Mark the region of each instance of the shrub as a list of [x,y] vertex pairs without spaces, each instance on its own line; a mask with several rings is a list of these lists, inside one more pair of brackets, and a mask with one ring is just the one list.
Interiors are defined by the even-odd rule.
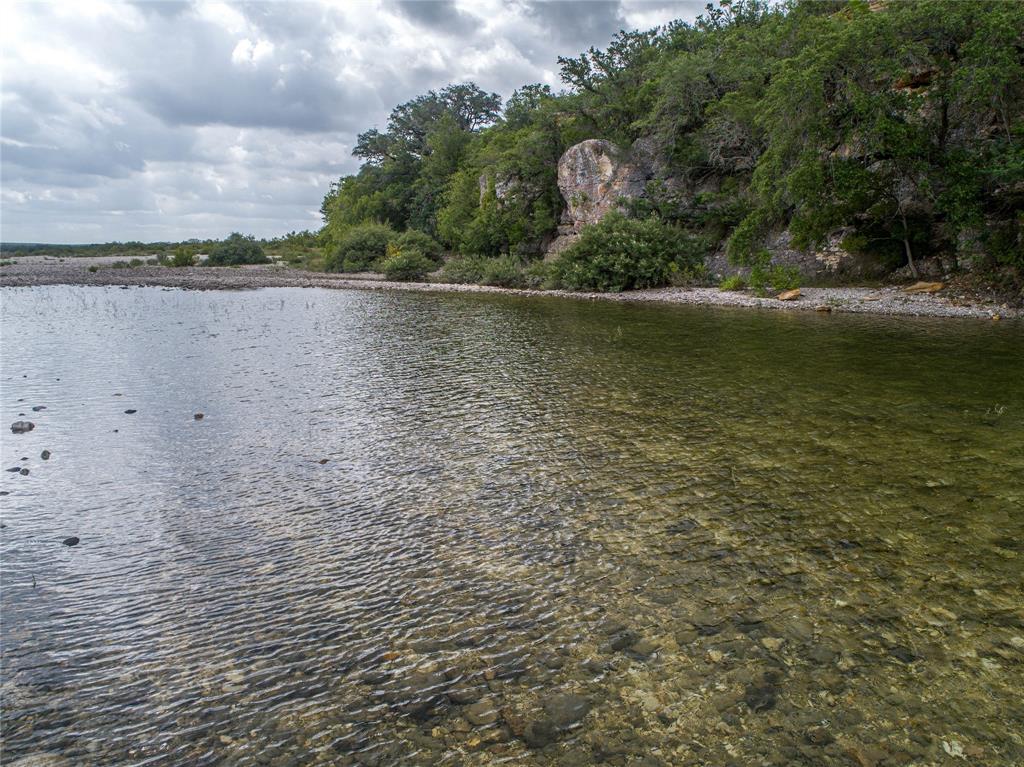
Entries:
[[483,265],[482,284],[498,287],[513,288],[522,287],[524,283],[523,270],[522,264],[518,258],[511,256],[501,256],[494,258],[486,259]]
[[722,291],[738,291],[743,290],[746,286],[746,280],[742,275],[736,274],[727,277],[720,282],[719,289]]
[[90,273],[94,273],[98,271],[99,267],[96,265],[91,265],[87,268]]
[[111,263],[109,268],[116,269],[125,269],[130,267],[129,263],[123,260],[119,260]]
[[629,219],[616,211],[607,215],[598,223],[584,228],[578,240],[563,252],[552,266],[552,275],[562,287],[572,290],[618,291],[667,285],[679,273],[689,271],[700,264],[703,249],[700,241],[654,218],[640,220]]
[[253,236],[245,236],[236,232],[214,247],[206,262],[207,265],[228,266],[235,266],[243,264],[259,264],[269,262],[261,246]]
[[145,263],[142,259],[138,258],[133,258],[129,260],[128,265],[131,269],[139,266],[141,266]]
[[175,267],[189,267],[195,265],[196,261],[196,255],[182,245],[176,249],[174,254],[170,261],[170,266]]
[[379,268],[389,280],[404,281],[415,281],[422,280],[435,266],[434,262],[429,259],[418,249],[410,247],[401,250],[393,245],[388,247],[388,254],[379,264]]
[[488,259],[478,256],[460,256],[447,261],[442,270],[442,280],[449,283],[458,284],[480,284],[484,275],[485,264]]
[[765,295],[770,287],[775,293],[799,287],[800,281],[800,273],[796,267],[788,266],[758,264],[752,268],[750,276],[750,284],[757,295]]
[[523,284],[522,287],[533,289],[543,289],[554,287],[550,264],[542,260],[531,261],[523,270],[522,275]]
[[429,235],[419,230],[411,229],[401,233],[393,240],[393,244],[400,250],[411,248],[418,249],[422,254],[435,263],[439,263],[443,260],[444,251],[443,247]]
[[325,259],[325,265],[328,271],[364,271],[370,269],[372,264],[386,256],[388,244],[397,238],[394,230],[386,224],[369,222],[352,227],[345,232],[334,252]]

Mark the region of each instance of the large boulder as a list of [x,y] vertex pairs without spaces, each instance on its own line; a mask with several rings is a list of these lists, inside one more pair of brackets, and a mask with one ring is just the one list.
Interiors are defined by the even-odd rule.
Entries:
[[567,203],[567,222],[579,226],[596,223],[609,211],[618,207],[622,198],[630,198],[642,196],[648,177],[646,169],[630,161],[628,154],[607,140],[590,139],[570,147],[559,160],[557,177],[560,191]]
[[599,221],[610,211],[621,207],[624,201],[645,196],[647,182],[656,175],[655,153],[650,145],[641,138],[628,151],[609,141],[601,139],[589,139],[570,147],[559,160],[557,172],[558,186],[567,206],[558,229],[558,235],[548,248],[548,254],[556,254],[575,241],[582,227]]

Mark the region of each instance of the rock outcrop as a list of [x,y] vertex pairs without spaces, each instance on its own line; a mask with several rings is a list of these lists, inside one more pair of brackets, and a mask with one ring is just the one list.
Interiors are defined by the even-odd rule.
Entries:
[[575,240],[583,226],[596,223],[610,211],[619,208],[625,200],[645,196],[647,182],[655,176],[657,169],[649,143],[641,138],[627,151],[609,141],[600,139],[589,139],[570,147],[559,160],[557,172],[558,186],[567,206],[559,226],[556,239],[548,246],[547,253],[553,255],[560,252]]
[[[722,176],[715,174],[690,180],[672,177],[652,139],[640,138],[626,150],[604,139],[588,139],[567,149],[558,162],[557,184],[566,204],[555,238],[545,248],[547,258],[554,258],[577,239],[583,227],[596,223],[612,210],[623,208],[628,201],[648,197],[651,181],[681,209],[700,205],[702,198],[721,196]],[[796,268],[804,278],[816,278],[836,276],[862,278],[878,276],[883,270],[874,259],[853,254],[842,246],[846,230],[836,230],[819,248],[801,249],[794,248],[789,230],[780,230],[767,237],[763,245],[771,255],[771,264]],[[706,266],[710,276],[720,279],[731,274],[748,274],[750,269],[729,264],[723,251],[707,255]],[[496,182],[495,187],[500,199],[504,190]],[[481,178],[481,191],[486,190],[486,179]]]

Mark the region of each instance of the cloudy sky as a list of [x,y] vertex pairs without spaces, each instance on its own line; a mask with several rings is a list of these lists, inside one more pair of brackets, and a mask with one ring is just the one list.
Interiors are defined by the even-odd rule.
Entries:
[[520,84],[542,81],[558,88],[556,57],[603,45],[620,28],[649,28],[675,18],[694,19],[707,0],[627,0],[608,2],[533,2],[510,0],[243,3],[161,2],[110,3],[78,0],[54,3],[2,2],[0,44],[2,63],[0,235],[7,242],[90,242],[221,237],[235,230],[267,237],[320,225],[319,205],[330,182],[358,168],[350,154],[357,132],[384,124],[391,107],[428,90],[468,80],[506,97]]

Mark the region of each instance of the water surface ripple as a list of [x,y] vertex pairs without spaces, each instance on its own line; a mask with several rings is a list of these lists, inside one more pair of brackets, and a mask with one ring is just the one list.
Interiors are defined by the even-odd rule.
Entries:
[[[797,315],[492,296],[273,289],[237,293],[48,286],[2,290],[2,468],[29,469],[1,474],[3,764],[8,765],[793,765],[1024,764],[1024,330],[1013,324]],[[32,420],[33,432],[11,435],[14,420]]]

